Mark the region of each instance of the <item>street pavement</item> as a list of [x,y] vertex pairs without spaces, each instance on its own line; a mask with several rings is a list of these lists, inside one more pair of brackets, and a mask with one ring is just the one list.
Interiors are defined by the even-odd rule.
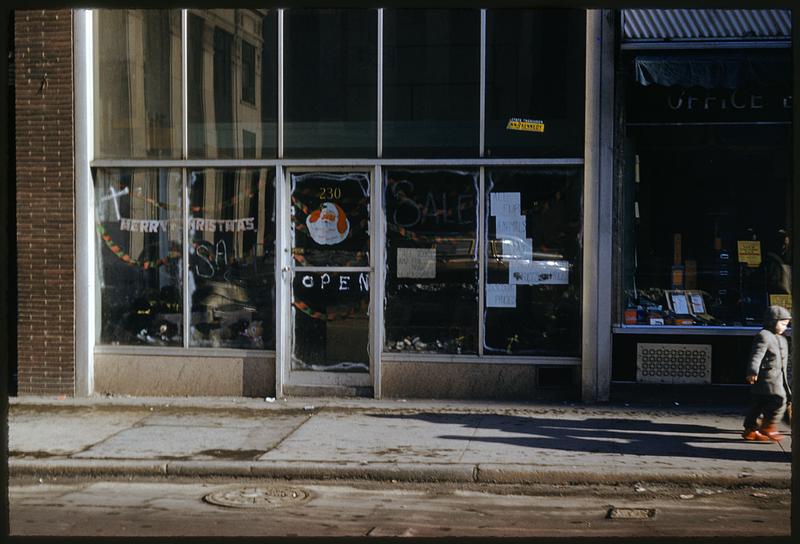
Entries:
[[786,436],[782,442],[754,443],[740,439],[743,406],[708,406],[611,404],[478,402],[315,398],[296,399],[91,397],[77,398],[11,397],[9,409],[9,468],[11,476],[222,477],[313,479],[363,479],[383,481],[558,484],[626,484],[667,483],[728,486],[767,486],[789,489],[791,469],[791,438],[787,424],[780,425]]

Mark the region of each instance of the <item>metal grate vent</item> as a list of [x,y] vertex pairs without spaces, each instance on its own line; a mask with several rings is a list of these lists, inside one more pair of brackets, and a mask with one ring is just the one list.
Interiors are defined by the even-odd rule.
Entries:
[[700,344],[670,344],[638,343],[637,348],[637,382],[682,384],[699,383],[711,383],[711,365],[712,349],[711,345]]

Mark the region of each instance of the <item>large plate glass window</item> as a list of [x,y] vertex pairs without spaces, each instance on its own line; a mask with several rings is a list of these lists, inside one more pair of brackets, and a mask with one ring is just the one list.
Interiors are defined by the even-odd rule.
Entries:
[[383,153],[385,157],[477,157],[479,152],[480,80],[480,11],[461,9],[386,9],[384,15]]
[[315,9],[288,9],[284,14],[285,58],[285,107],[284,152],[286,157],[375,157],[377,146],[377,10]]
[[370,177],[368,173],[354,172],[306,172],[290,174],[292,226],[291,242],[293,263],[292,302],[293,329],[292,342],[292,371],[369,372],[369,317]]
[[182,232],[181,171],[172,169],[95,169],[94,173],[97,244],[97,279],[99,314],[99,345],[145,345],[182,346]]
[[220,9],[198,10],[188,10],[187,29],[187,43],[188,153],[191,158],[227,159],[246,158],[269,158],[277,156],[277,11],[265,9]]
[[485,156],[490,157],[579,157],[583,155],[584,132],[585,44],[585,12],[581,10],[491,10],[487,11],[486,89],[486,143]]
[[519,167],[486,169],[486,246],[487,250],[484,321],[484,354],[500,355],[579,356],[581,333],[581,253],[582,171],[579,167]]
[[95,144],[94,155],[95,159],[136,158],[179,158],[181,153],[181,10],[155,10],[97,10],[94,15],[94,87],[93,91]]
[[478,190],[478,169],[392,169],[385,172],[386,255],[385,296],[385,350],[398,352],[426,352],[460,354],[478,354],[478,246],[477,242]]
[[622,185],[622,278],[619,321],[626,326],[761,327],[764,309],[772,303],[791,307],[792,159],[791,51],[773,49],[746,51],[630,53],[624,65],[628,75]]
[[189,291],[191,303],[191,325],[190,346],[256,349],[274,349],[275,307],[274,261],[275,257],[274,170],[263,168],[243,169],[212,169],[190,170],[188,179],[190,206],[189,232],[191,244],[189,254]]

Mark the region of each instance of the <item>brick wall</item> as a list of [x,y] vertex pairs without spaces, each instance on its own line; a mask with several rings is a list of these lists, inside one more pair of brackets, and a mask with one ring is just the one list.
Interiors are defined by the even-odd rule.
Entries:
[[53,395],[74,393],[74,272],[75,252],[74,221],[73,80],[72,16],[69,10],[15,11],[15,59],[16,217],[18,304],[18,394]]

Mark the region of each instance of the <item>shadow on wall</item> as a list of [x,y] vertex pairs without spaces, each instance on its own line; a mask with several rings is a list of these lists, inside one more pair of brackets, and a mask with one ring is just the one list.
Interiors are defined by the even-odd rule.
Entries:
[[[393,419],[414,419],[434,424],[461,425],[470,431],[462,435],[442,435],[437,438],[491,443],[550,450],[591,453],[648,456],[667,456],[751,462],[791,462],[791,452],[778,451],[764,444],[744,444],[740,436],[740,430],[722,429],[708,426],[676,423],[656,423],[646,420],[607,418],[562,419],[474,414],[450,414],[420,413],[414,415],[374,414],[370,417]],[[475,428],[498,431],[496,436],[475,436]],[[743,446],[739,449],[732,449],[731,445]],[[478,420],[477,426],[469,423]]]

